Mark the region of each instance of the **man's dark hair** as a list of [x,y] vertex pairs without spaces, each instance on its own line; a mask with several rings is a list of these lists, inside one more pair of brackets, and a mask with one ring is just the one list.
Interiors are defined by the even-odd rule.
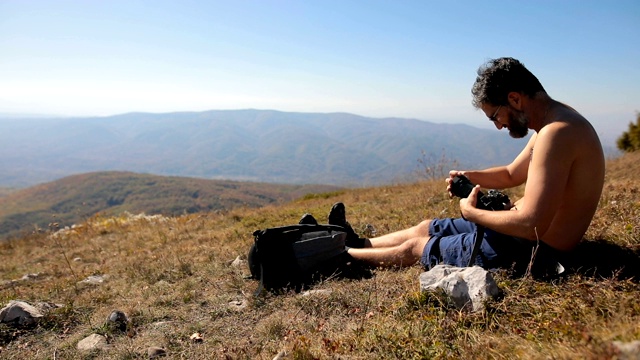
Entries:
[[472,88],[473,99],[472,102],[474,107],[480,108],[483,103],[487,103],[498,106],[507,104],[507,96],[509,92],[519,92],[533,98],[539,91],[545,91],[538,79],[519,61],[513,58],[506,57],[490,60],[478,69],[478,76]]

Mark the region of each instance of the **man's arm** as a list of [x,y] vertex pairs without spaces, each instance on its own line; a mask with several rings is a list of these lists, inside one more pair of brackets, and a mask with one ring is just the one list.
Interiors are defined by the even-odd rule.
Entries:
[[572,150],[576,148],[575,142],[578,141],[567,125],[562,123],[555,123],[547,126],[538,134],[534,152],[525,177],[527,181],[524,196],[518,203],[517,211],[486,211],[475,208],[477,197],[478,188],[474,189],[469,197],[460,201],[461,211],[464,217],[477,224],[485,226],[501,233],[533,240],[542,238],[549,227],[559,207],[570,174],[571,166],[575,156]]
[[462,171],[454,170],[450,171],[450,176],[447,182],[450,185],[453,178],[458,175],[464,175],[473,183],[485,188],[502,189],[514,187],[522,184],[526,181],[531,152],[533,148],[537,134],[534,134],[529,140],[527,144],[518,156],[513,160],[511,164],[503,166],[495,167],[483,170]]

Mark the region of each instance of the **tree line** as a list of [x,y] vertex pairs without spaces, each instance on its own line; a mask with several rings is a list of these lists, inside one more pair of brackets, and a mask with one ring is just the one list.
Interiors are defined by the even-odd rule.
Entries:
[[628,131],[624,132],[617,140],[617,148],[625,152],[632,152],[640,149],[640,111],[636,115],[636,123],[630,122]]

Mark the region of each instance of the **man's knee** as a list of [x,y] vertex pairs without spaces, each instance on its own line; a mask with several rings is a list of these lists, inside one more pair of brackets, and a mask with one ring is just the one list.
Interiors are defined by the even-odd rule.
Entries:
[[429,239],[428,237],[420,236],[422,237],[417,237],[410,239],[399,246],[400,247],[399,252],[406,258],[411,258],[417,261],[419,260]]
[[415,236],[413,237],[429,237],[429,228],[432,220],[430,219],[429,219],[421,221],[418,225],[417,224],[414,228]]

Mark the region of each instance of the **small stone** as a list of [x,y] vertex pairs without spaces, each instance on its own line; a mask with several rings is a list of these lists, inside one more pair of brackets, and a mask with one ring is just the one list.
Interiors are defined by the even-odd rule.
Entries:
[[93,334],[79,341],[77,345],[77,349],[81,351],[91,351],[95,349],[100,349],[98,350],[105,349],[108,345],[107,340],[105,336],[97,334]]
[[34,306],[42,312],[47,312],[53,309],[65,307],[64,306],[63,304],[58,304],[47,302],[36,302]]
[[103,283],[107,280],[108,276],[109,275],[92,275],[79,282],[78,281],[78,285],[84,286],[91,285],[99,285]]
[[332,292],[332,290],[328,289],[318,289],[316,290],[308,290],[303,292],[302,295],[303,297],[314,296],[327,296],[331,294]]
[[169,288],[172,286],[171,283],[170,283],[165,280],[160,280],[153,284],[154,287],[161,288]]
[[190,336],[190,340],[194,342],[198,343],[203,341],[203,338],[201,334],[199,333],[195,333]]
[[241,299],[239,300],[235,300],[228,303],[229,307],[231,310],[240,311],[245,309],[248,305],[248,301],[245,299]]
[[150,325],[153,327],[165,327],[173,324],[175,322],[171,321],[161,321],[159,322],[155,322]]
[[366,224],[363,228],[362,235],[368,238],[376,237],[377,232],[375,228],[372,224]]
[[31,273],[23,276],[20,280],[25,281],[36,279],[39,277],[39,274],[35,273]]
[[128,318],[124,312],[118,310],[114,310],[107,318],[106,322],[108,326],[114,329],[114,330],[125,331],[129,322]]
[[282,350],[272,359],[275,360],[281,360],[285,359],[285,358],[287,354],[286,350]]
[[164,348],[156,347],[149,347],[147,351],[148,356],[150,359],[155,358],[166,356],[167,354],[166,350],[162,349]]
[[235,268],[247,267],[247,260],[242,259],[242,257],[238,255],[236,259],[232,261],[231,266]]

